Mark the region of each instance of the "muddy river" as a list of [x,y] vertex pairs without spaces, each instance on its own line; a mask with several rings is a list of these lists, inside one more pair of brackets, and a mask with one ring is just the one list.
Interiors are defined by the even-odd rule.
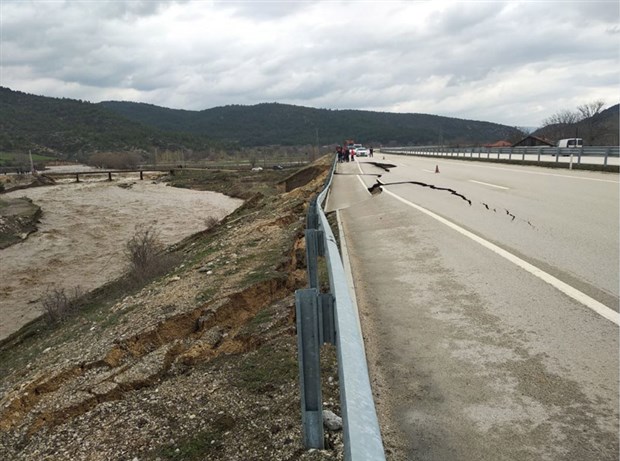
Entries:
[[[99,179],[91,182],[71,183],[16,191],[5,195],[9,197],[27,196],[43,209],[39,230],[22,242],[0,251],[0,340],[41,314],[40,300],[49,290],[57,288],[71,289],[78,286],[85,292],[119,276],[125,268],[124,251],[125,245],[139,226],[153,226],[159,233],[160,240],[168,245],[206,228],[209,218],[222,219],[243,203],[219,193],[194,191],[170,187],[147,180],[141,181],[136,178],[123,178],[110,183]],[[131,185],[127,188],[119,187],[119,184]]]

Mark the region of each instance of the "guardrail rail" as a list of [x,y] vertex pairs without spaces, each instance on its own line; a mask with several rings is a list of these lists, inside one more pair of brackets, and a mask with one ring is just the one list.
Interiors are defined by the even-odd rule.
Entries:
[[[320,349],[322,344],[328,343],[335,344],[337,351],[341,407],[343,420],[344,458],[348,461],[384,461],[385,456],[369,378],[363,341],[356,312],[350,296],[342,261],[334,235],[323,211],[322,206],[332,181],[336,163],[335,158],[323,189],[316,199],[312,199],[307,215],[305,236],[309,288],[296,290],[296,312],[303,434],[306,448],[324,448],[320,368]],[[319,287],[318,266],[318,257],[324,257],[328,269],[330,293],[321,293]]]
[[481,147],[463,147],[429,146],[419,147],[395,147],[381,148],[381,152],[395,154],[429,156],[470,159],[491,160],[497,161],[501,160],[542,163],[547,164],[552,163],[557,166],[588,165],[600,165],[604,168],[611,167],[617,167],[617,165],[609,165],[609,160],[620,158],[620,148],[616,146],[588,146],[580,148],[567,148],[532,146],[495,148]]

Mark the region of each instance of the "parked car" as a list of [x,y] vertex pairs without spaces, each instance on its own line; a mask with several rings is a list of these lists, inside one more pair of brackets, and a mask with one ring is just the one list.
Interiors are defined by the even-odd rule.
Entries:
[[369,156],[369,150],[366,148],[362,146],[355,148],[355,155],[359,157],[365,157]]

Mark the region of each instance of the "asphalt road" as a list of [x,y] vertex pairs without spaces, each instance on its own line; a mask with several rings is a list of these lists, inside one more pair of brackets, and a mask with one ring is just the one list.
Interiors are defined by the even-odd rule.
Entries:
[[[374,158],[339,165],[326,209],[338,209],[347,243],[377,407],[389,460],[618,460],[618,318],[619,190],[618,175],[453,161],[377,154]],[[371,195],[366,189],[378,180],[385,186]],[[388,173],[370,162],[396,164]]]

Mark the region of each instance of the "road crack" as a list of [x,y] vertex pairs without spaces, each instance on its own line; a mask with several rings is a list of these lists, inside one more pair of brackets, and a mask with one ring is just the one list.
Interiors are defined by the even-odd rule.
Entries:
[[[400,181],[387,183],[383,183],[379,178],[377,182],[367,189],[373,196],[381,192],[381,187],[386,186],[404,184],[410,184],[425,187],[434,190],[449,192],[452,195],[460,198],[466,202],[471,206],[472,205],[472,201],[464,195],[451,188],[442,187],[418,181]],[[482,206],[484,206],[486,210],[496,213],[498,209],[484,202],[480,202]],[[513,223],[517,218],[509,209],[504,208],[506,215],[510,217]],[[523,221],[533,228],[536,227],[528,220],[523,220],[519,219],[519,221]]]

